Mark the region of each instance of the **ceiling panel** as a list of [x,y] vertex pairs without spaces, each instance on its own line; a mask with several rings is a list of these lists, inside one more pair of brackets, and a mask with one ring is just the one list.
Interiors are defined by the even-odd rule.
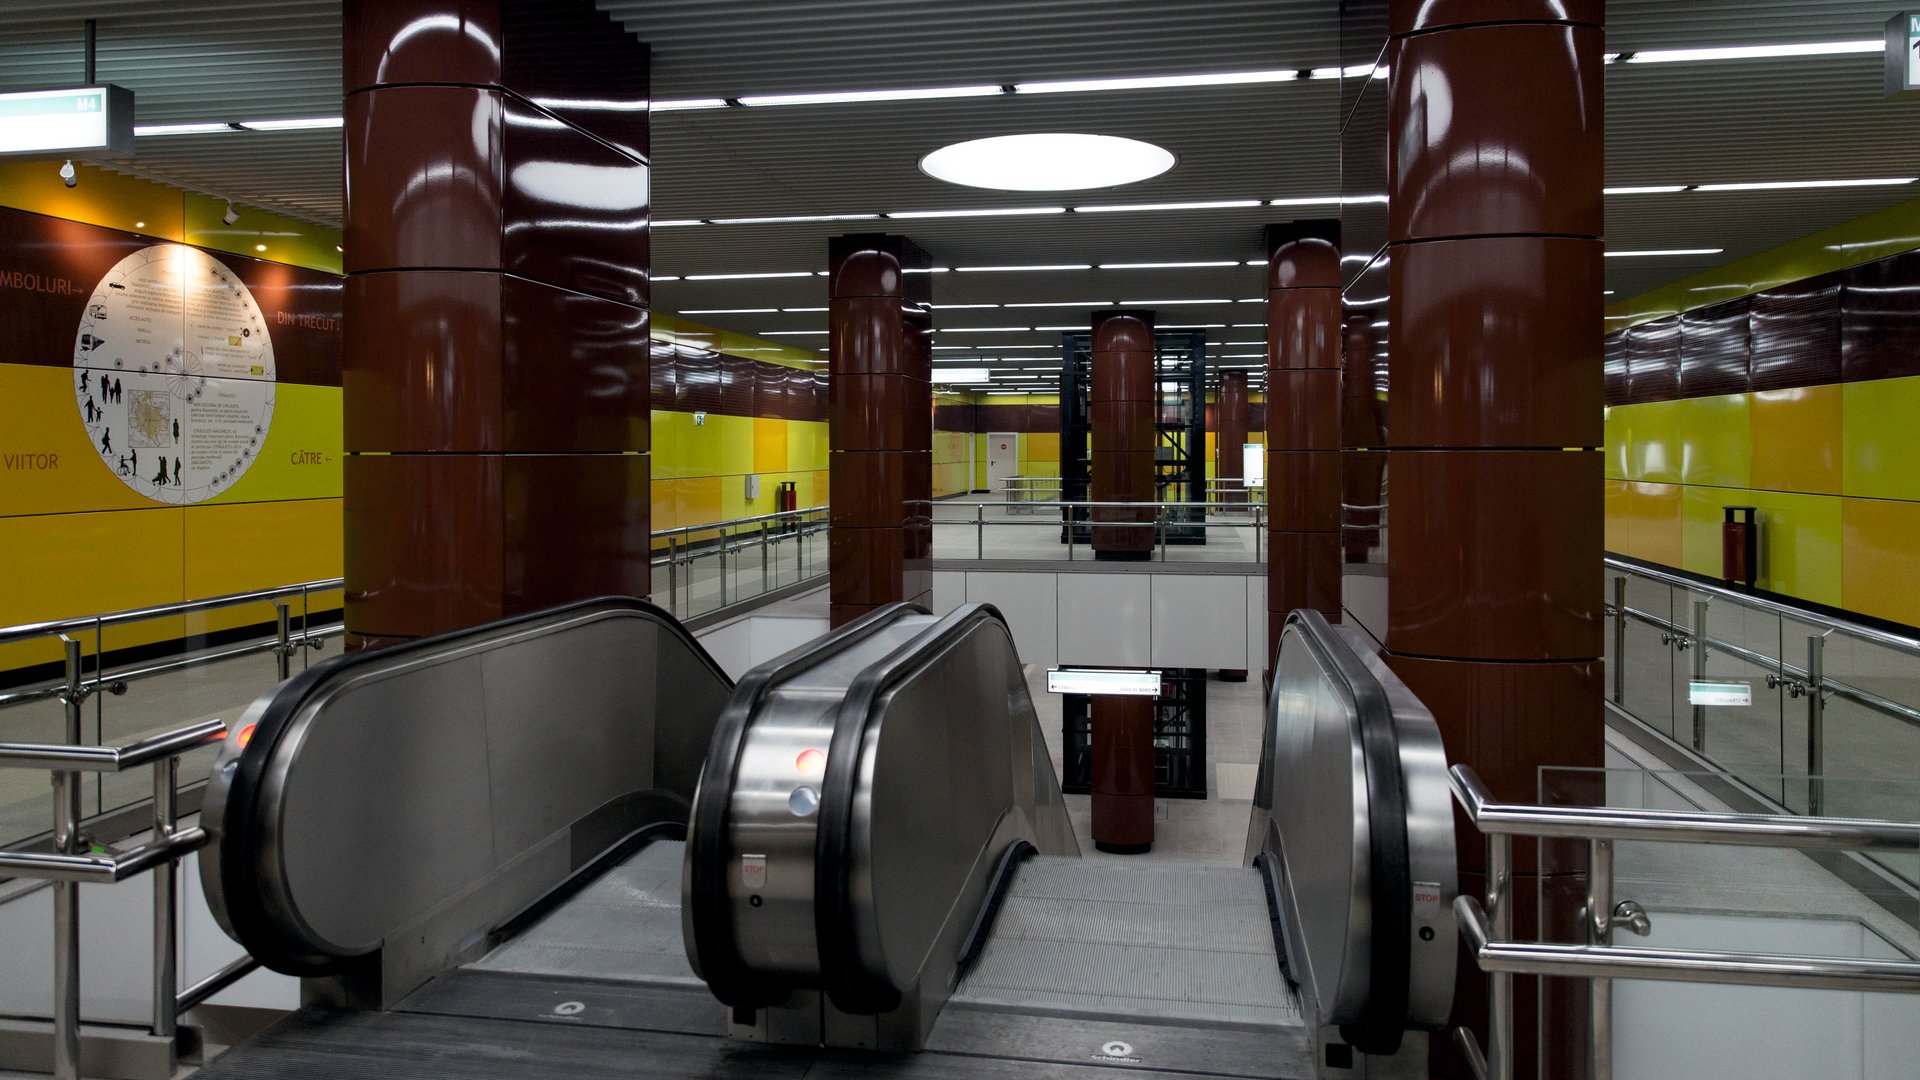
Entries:
[[[1335,84],[1312,80],[1253,86],[656,114],[654,138],[656,211],[664,219],[1323,195],[1337,188]],[[882,0],[596,0],[654,50],[654,93],[661,99],[1326,66],[1337,62],[1335,0]],[[1607,70],[1607,176],[1612,185],[1920,174],[1920,141],[1910,137],[1920,104],[1883,99],[1878,56],[1615,65]],[[338,114],[340,106],[340,0],[8,0],[0,27],[0,89],[71,85],[81,78],[81,18],[99,19],[99,76],[134,88],[143,124]],[[914,235],[945,265],[1257,259],[1263,224],[1324,209],[1266,209],[873,222]],[[1609,197],[1610,247],[1722,247],[1723,256],[1608,260],[1607,286],[1624,297],[1919,194],[1912,188]],[[927,151],[963,138],[1041,130],[1095,131],[1144,138],[1174,150],[1181,164],[1163,177],[1115,191],[1046,196],[963,189],[928,179],[916,166]],[[339,221],[341,144],[335,131],[143,138],[135,165],[143,173],[318,220]],[[1860,0],[1611,0],[1608,48],[1624,50],[1875,38],[1889,10]],[[947,304],[1057,300],[1246,299],[1259,294],[1258,269],[941,275],[935,295]],[[654,259],[661,274],[821,269],[826,238],[863,222],[658,229]],[[659,283],[655,302],[663,309],[824,306],[822,280]],[[820,312],[699,317],[747,332],[824,328]],[[1163,321],[1243,323],[1259,304],[1165,308]],[[1005,311],[947,311],[942,325],[1010,325]],[[1021,325],[1057,325],[1085,320],[1075,309],[1039,309]],[[997,339],[1000,345],[1054,341],[1055,331]]]

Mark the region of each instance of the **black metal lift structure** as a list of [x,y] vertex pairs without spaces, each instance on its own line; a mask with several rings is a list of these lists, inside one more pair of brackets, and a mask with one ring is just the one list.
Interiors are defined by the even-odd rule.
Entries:
[[[1155,335],[1155,385],[1160,389],[1156,412],[1155,492],[1158,501],[1203,502],[1207,491],[1205,450],[1207,373],[1205,333],[1184,331],[1158,331]],[[1091,466],[1091,332],[1068,332],[1062,334],[1061,421],[1061,500],[1082,503],[1089,498]],[[1166,543],[1182,545],[1205,545],[1204,511],[1196,507],[1169,511]],[[1063,508],[1061,543],[1087,544],[1091,540],[1085,509]]]

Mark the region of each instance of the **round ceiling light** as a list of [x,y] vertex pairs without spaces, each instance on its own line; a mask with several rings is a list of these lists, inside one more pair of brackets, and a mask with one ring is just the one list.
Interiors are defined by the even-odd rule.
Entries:
[[925,156],[920,163],[921,170],[938,179],[971,187],[1021,191],[1054,191],[1112,187],[1139,182],[1161,174],[1172,168],[1177,160],[1171,152],[1149,143],[1113,136],[1070,133],[1035,133],[978,139],[949,145]]

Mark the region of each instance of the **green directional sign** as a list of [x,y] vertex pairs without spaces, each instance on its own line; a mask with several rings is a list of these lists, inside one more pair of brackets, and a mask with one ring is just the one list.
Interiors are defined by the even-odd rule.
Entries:
[[1920,96],[1920,12],[1901,12],[1888,20],[1885,29],[1885,79],[1887,96],[1894,97]]
[[0,155],[71,156],[131,155],[133,151],[133,93],[117,86],[100,85],[77,88],[0,94]]

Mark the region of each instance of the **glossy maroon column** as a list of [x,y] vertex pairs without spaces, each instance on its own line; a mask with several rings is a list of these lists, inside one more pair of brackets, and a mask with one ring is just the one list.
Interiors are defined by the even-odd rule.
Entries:
[[[1149,311],[1096,311],[1092,317],[1090,410],[1091,442],[1090,502],[1154,502],[1157,390],[1154,379],[1154,314]],[[1091,545],[1098,560],[1148,560],[1155,542],[1152,508],[1095,507],[1092,511]]]
[[1098,695],[1091,697],[1091,835],[1098,850],[1118,854],[1141,854],[1150,850],[1154,837],[1154,759],[1153,728],[1155,699],[1143,696]]
[[[1602,352],[1603,0],[1391,0],[1387,49],[1387,326],[1385,647],[1389,664],[1436,714],[1451,761],[1474,766],[1500,800],[1536,801],[1542,767],[1602,765],[1601,619],[1593,576],[1602,559]],[[1579,987],[1555,981],[1548,994],[1545,1027],[1536,1029],[1532,996],[1516,1011],[1519,1075],[1533,1075],[1535,1039],[1545,1050],[1545,1076],[1575,1076],[1587,1054]],[[1549,847],[1539,863],[1523,859],[1512,894],[1579,896],[1584,860]],[[1484,842],[1464,823],[1458,836],[1462,891],[1484,891]],[[1463,965],[1459,1016],[1471,1021],[1485,981],[1471,964]],[[1522,933],[1546,933],[1574,922],[1555,898]],[[1445,1074],[1463,1075],[1460,1064],[1442,1058]]]
[[1243,503],[1247,500],[1244,488],[1239,482],[1244,479],[1244,451],[1248,430],[1248,373],[1244,370],[1227,370],[1221,372],[1216,404],[1216,478],[1221,482],[1217,501],[1229,503]]
[[346,159],[344,424],[346,623],[353,642],[363,645],[419,637],[599,594],[649,594],[648,324],[649,274],[648,50],[586,1],[531,5],[504,0],[346,0],[343,13]]
[[931,478],[930,295],[925,272],[931,260],[907,238],[886,234],[857,234],[833,238],[829,245],[829,328],[830,608],[833,625],[839,626],[889,602],[931,602]]
[[1302,608],[1314,609],[1337,621],[1340,615],[1341,443],[1339,422],[1342,380],[1339,222],[1331,220],[1305,220],[1268,228],[1268,364],[1266,386],[1268,625],[1266,668],[1270,679],[1273,658],[1288,612]]

